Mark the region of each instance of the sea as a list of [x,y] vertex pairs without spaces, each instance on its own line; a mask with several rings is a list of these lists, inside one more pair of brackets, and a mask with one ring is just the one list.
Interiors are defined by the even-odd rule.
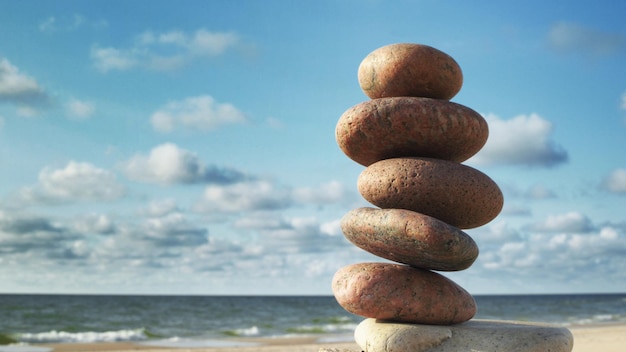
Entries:
[[[156,346],[185,347],[242,346],[249,340],[252,346],[258,338],[315,337],[321,342],[350,342],[355,328],[363,319],[344,310],[332,296],[169,296],[147,295],[46,295],[0,294],[0,351],[50,351],[42,347],[32,347],[48,343],[80,343],[129,341]],[[626,294],[578,294],[570,295],[474,295],[478,308],[477,319],[509,320],[546,323],[562,326],[626,323]]]

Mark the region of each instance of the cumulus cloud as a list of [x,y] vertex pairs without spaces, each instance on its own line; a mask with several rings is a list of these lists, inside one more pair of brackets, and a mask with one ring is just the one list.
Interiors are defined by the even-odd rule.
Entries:
[[626,194],[626,169],[616,169],[607,176],[604,180],[601,185],[602,188],[612,193],[619,194]]
[[341,234],[339,220],[321,223],[316,217],[288,217],[286,218],[263,213],[258,213],[242,217],[234,222],[234,227],[258,232],[261,236],[261,241],[264,247],[271,248],[274,252],[293,253],[311,253],[329,251],[345,246],[350,246]]
[[176,203],[175,199],[164,199],[162,200],[154,200],[149,203],[145,208],[140,209],[139,213],[151,217],[160,217],[174,212],[178,212],[180,210]]
[[246,115],[233,105],[228,103],[219,103],[213,97],[206,95],[202,96],[190,97],[180,101],[174,101],[170,102],[152,114],[150,120],[154,129],[160,132],[171,132],[178,127],[194,130],[209,131],[214,129],[222,125],[239,123],[243,123],[247,121]]
[[67,102],[66,107],[69,116],[73,118],[82,119],[86,119],[90,117],[95,111],[95,107],[93,103],[72,98]]
[[503,120],[494,114],[490,114],[485,117],[489,125],[490,131],[489,139],[483,149],[467,162],[485,165],[500,164],[520,165],[534,167],[551,167],[565,162],[569,159],[567,152],[551,140],[552,124],[537,114],[525,115],[520,115],[508,120]]
[[625,279],[626,263],[623,259],[626,254],[626,237],[625,228],[611,224],[594,225],[586,215],[579,212],[570,212],[547,216],[543,221],[529,225],[513,226],[502,220],[491,225],[471,232],[480,247],[481,253],[473,267],[467,272],[478,277],[490,277],[492,281],[506,277],[510,285],[514,286],[519,282],[518,287],[513,287],[511,291],[528,289],[529,281],[535,285],[534,290],[557,290],[564,285],[588,292],[593,289],[592,282],[599,277],[620,282]]
[[572,53],[596,56],[604,56],[614,54],[626,50],[626,36],[620,33],[605,32],[575,23],[569,22],[558,22],[553,25],[549,31],[547,37],[548,45],[553,49],[559,52],[566,53]]
[[497,243],[518,242],[522,240],[523,236],[518,230],[512,227],[506,221],[500,221],[490,224],[484,228],[478,230],[474,230],[475,234],[473,236],[477,242],[481,247],[490,243]]
[[235,213],[249,211],[270,211],[284,209],[294,206],[300,206],[308,204],[321,206],[340,203],[351,197],[343,185],[336,181],[331,181],[313,188],[306,187],[300,188],[293,188],[279,185],[268,180],[257,179],[252,181],[242,182],[224,186],[218,185],[211,185],[206,188],[202,197],[195,205],[195,211],[203,212]]
[[166,143],[157,146],[152,149],[148,155],[138,154],[133,157],[122,165],[123,170],[128,178],[138,181],[164,184],[187,183],[185,184],[198,183],[207,183],[228,184],[248,179],[250,177],[237,170],[226,168],[219,168],[213,165],[208,166],[202,163],[196,154],[181,148],[172,143]]
[[587,233],[531,233],[522,241],[504,243],[495,249],[483,251],[477,260],[485,269],[512,272],[521,275],[552,280],[558,277],[559,282],[566,282],[580,279],[584,272],[589,277],[611,273],[623,273],[626,267],[622,259],[626,253],[626,239],[624,233],[613,227],[607,226]]
[[347,196],[347,191],[341,183],[337,181],[331,181],[316,187],[304,187],[295,189],[293,193],[294,199],[298,202],[303,203],[326,204],[330,204],[339,202]]
[[222,55],[239,43],[239,38],[237,34],[230,32],[215,32],[199,29],[192,33],[181,31],[158,32],[146,31],[137,36],[132,46],[127,48],[104,47],[94,46],[91,50],[91,57],[96,68],[103,72],[114,70],[127,70],[139,67],[159,71],[168,71],[180,68],[196,60],[210,58]]
[[556,232],[579,233],[584,233],[592,231],[593,227],[590,219],[584,215],[578,212],[567,212],[569,213],[548,216],[544,221],[536,223],[530,226],[533,231],[544,232]]
[[145,237],[145,239],[150,241],[161,247],[186,246],[195,246],[203,244],[207,242],[208,230],[205,228],[192,223],[181,213],[175,212],[160,217],[150,218],[145,221],[141,228],[141,232]]
[[46,102],[48,98],[42,87],[37,82],[35,79],[20,72],[18,68],[10,63],[6,58],[0,58],[0,102],[7,102],[27,106],[38,105]]
[[109,201],[118,199],[125,194],[125,190],[123,186],[118,183],[115,174],[109,171],[98,168],[91,164],[71,161],[63,169],[55,169],[45,168],[39,173],[38,184],[32,187],[23,188],[19,193],[19,200],[26,203],[50,203],[80,201]]
[[106,48],[92,47],[90,55],[92,60],[94,61],[94,65],[99,71],[104,72],[115,70],[124,71],[138,66],[139,61],[132,52],[123,51],[115,48]]
[[78,238],[75,234],[67,228],[44,217],[28,215],[16,215],[0,211],[0,252],[5,254],[10,253],[16,254],[41,250],[49,251],[58,249],[66,242]]
[[201,212],[211,212],[232,213],[246,211],[257,211],[285,209],[293,204],[292,194],[290,189],[285,187],[279,187],[267,180],[256,180],[254,181],[237,183],[225,186],[211,185],[206,188],[201,199],[195,206],[195,210]]
[[87,215],[82,215],[75,219],[71,225],[72,230],[77,233],[84,234],[110,234],[115,232],[116,228],[114,220],[110,216],[103,214],[89,214]]

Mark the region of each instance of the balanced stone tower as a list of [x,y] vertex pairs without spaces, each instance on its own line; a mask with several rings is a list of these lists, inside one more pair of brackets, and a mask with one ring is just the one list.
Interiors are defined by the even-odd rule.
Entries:
[[366,207],[352,210],[342,218],[341,225],[345,237],[358,247],[395,263],[357,263],[340,269],[333,278],[332,289],[339,304],[348,311],[366,318],[355,330],[356,343],[366,352],[471,351],[571,351],[573,343],[571,333],[565,329],[533,324],[472,320],[477,310],[473,297],[460,286],[436,271],[459,271],[470,267],[478,255],[478,247],[472,238],[461,230],[484,226],[498,215],[503,205],[503,197],[498,185],[482,172],[461,163],[477,153],[486,143],[489,132],[485,119],[471,108],[448,101],[461,90],[463,79],[460,67],[452,57],[432,47],[416,44],[393,44],[376,49],[364,59],[358,69],[358,80],[363,91],[371,99],[350,108],[339,119],[336,129],[336,139],[340,148],[349,158],[366,167],[356,182],[361,195],[377,208]]

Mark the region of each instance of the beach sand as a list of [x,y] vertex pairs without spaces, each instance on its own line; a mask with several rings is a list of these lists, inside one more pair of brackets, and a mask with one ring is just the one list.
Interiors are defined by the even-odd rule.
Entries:
[[[259,343],[253,346],[221,347],[174,348],[165,346],[151,346],[143,344],[127,343],[63,344],[37,345],[50,348],[54,352],[128,352],[132,351],[151,352],[251,352],[255,351],[262,352],[318,352],[320,348],[335,348],[339,351],[361,351],[356,343],[346,342],[330,342],[320,343],[314,338],[282,338],[278,339],[246,339],[245,343]],[[602,325],[569,327],[574,336],[574,347],[573,352],[626,352],[626,323],[617,325]]]

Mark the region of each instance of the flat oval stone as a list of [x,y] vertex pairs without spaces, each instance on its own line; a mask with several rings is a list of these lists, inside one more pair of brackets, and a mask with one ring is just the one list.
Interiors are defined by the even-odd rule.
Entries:
[[360,263],[347,266],[339,270],[333,277],[332,290],[339,304],[345,309],[351,313],[365,317],[400,322],[423,324],[442,325],[461,323],[470,319],[476,314],[476,308],[475,301],[469,293],[452,281],[441,275],[431,271],[399,264],[381,263]]
[[371,253],[386,259],[419,268],[446,271],[454,271],[466,269],[475,261],[479,252],[478,247],[472,238],[461,230],[435,218],[408,210],[396,209],[357,208],[351,211],[344,216],[341,221],[341,228],[346,238],[355,245]]
[[337,142],[342,151],[351,159],[365,166],[384,159],[400,157],[427,157],[462,162],[474,155],[483,147],[487,140],[489,132],[485,119],[475,111],[462,105],[442,100],[412,97],[391,97],[371,100],[355,105],[342,114],[337,124],[335,132]]
[[535,323],[506,321],[474,320],[451,326],[439,326],[395,323],[380,321],[373,319],[366,319],[357,326],[354,334],[356,343],[365,351],[390,352],[418,352],[422,351],[435,352],[471,351],[492,352],[513,351],[522,352],[571,352],[574,344],[572,333],[566,328]]
[[464,229],[477,227],[486,224],[498,215],[503,205],[503,196],[497,184],[482,172],[468,166],[449,161],[426,158],[393,158],[379,161],[367,167],[359,176],[357,184],[360,193],[369,202],[381,208],[397,208],[410,210],[434,217],[453,226]]
[[366,95],[373,99],[384,97],[405,96],[424,97],[448,100],[455,96],[461,88],[463,81],[463,77],[461,69],[456,61],[446,53],[426,45],[407,43],[399,43],[384,46],[373,51],[364,58],[358,69],[358,80],[361,88]]

